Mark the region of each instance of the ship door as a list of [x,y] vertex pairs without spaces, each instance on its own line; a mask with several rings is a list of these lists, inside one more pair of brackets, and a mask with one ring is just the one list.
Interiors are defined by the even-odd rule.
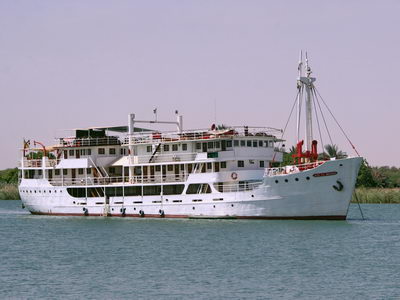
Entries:
[[175,178],[178,179],[179,177],[179,165],[177,164],[175,164],[174,168]]
[[72,180],[73,182],[76,177],[76,169],[71,169],[72,175],[71,174],[72,178]]
[[76,158],[79,159],[80,157],[80,150],[78,149],[77,148],[75,154],[76,152]]
[[221,142],[221,147],[222,151],[226,151],[226,142],[227,141],[223,140]]
[[203,142],[205,143],[202,143],[202,150],[203,152],[207,152],[207,142]]

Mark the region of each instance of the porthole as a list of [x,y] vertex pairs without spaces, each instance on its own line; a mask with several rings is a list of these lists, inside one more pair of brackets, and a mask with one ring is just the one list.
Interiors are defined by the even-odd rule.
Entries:
[[73,201],[73,205],[74,204],[77,202]]
[[295,178],[295,181],[299,181],[299,179],[297,178]]
[[279,181],[277,180],[275,180],[276,185]]
[[231,207],[234,207],[234,204],[231,204]]
[[213,205],[213,209],[214,208],[217,206]]
[[112,211],[114,211],[114,208],[112,208]]
[[310,176],[309,178],[307,175],[306,180],[310,180]]
[[254,198],[254,195],[252,195],[250,196]]
[[134,206],[134,210],[136,210],[136,208]]
[[288,181],[288,179],[285,179],[286,184]]
[[343,164],[340,164],[340,166],[343,166]]
[[195,207],[192,207],[193,210],[195,210]]

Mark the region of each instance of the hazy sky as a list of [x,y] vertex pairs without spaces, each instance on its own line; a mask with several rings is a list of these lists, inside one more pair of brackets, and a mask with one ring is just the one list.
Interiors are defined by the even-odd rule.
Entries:
[[[69,1],[0,0],[0,102],[1,149],[0,168],[16,166],[23,137],[51,144],[59,129],[95,126],[126,124],[128,112],[135,112],[140,119],[152,118],[152,108],[158,107],[159,119],[172,119],[175,108],[184,114],[184,128],[207,128],[215,121],[214,102],[217,108],[217,123],[236,125],[256,125],[283,128],[296,94],[297,61],[300,48],[308,50],[313,73],[317,78],[316,85],[361,154],[373,165],[400,165],[399,149],[400,111],[399,91],[400,51],[400,1],[205,1],[162,0],[158,1]],[[336,127],[331,129],[335,143],[350,154],[354,154]],[[291,122],[286,145],[294,144],[295,123]]]

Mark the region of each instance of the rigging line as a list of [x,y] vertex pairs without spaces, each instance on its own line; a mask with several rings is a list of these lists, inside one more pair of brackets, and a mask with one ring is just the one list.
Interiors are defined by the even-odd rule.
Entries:
[[361,208],[361,206],[356,192],[354,189],[354,194],[359,208],[362,218],[362,220],[365,220],[363,212]]
[[314,94],[316,98],[319,109],[321,113],[321,117],[322,116],[325,127],[326,130],[330,141],[331,145],[333,145],[333,141],[328,128],[325,117],[322,110],[318,97],[316,93],[316,89],[314,85]]
[[331,111],[328,106],[325,102],[317,89],[315,89],[321,99],[331,115],[338,126],[350,144],[355,152],[360,158],[360,155],[355,147],[343,129]]
[[[294,108],[296,104],[298,95],[299,95],[300,91],[298,91],[297,95],[296,95],[294,103],[291,109],[291,111],[286,123],[283,131],[281,137],[281,141],[282,140],[287,128],[289,122],[293,112]],[[275,160],[276,155],[276,151],[274,151],[274,155],[272,159],[272,162],[276,161]],[[282,141],[279,142],[279,147],[277,148],[280,148],[280,146],[282,142]]]
[[[318,128],[319,133],[321,141],[323,151],[324,153],[324,145],[321,131],[320,126],[319,120],[318,116],[317,111],[315,100],[315,97],[312,97],[312,98],[314,105],[314,109],[317,122]],[[314,89],[313,85],[312,87],[312,91]]]
[[304,87],[302,84],[301,86],[298,93],[298,112],[298,126],[297,139],[296,143],[298,143],[300,139],[301,116],[302,109],[303,97]]

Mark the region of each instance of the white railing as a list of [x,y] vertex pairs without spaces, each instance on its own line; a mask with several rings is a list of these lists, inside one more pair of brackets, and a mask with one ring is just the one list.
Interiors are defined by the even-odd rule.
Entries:
[[[42,168],[43,166],[43,160],[41,159],[24,159],[20,161],[19,162],[19,167],[24,168]],[[54,167],[57,165],[58,161],[55,159],[47,159],[46,158],[44,167]]]
[[95,146],[116,145],[120,145],[121,143],[118,137],[112,136],[105,136],[107,137],[95,138],[61,138],[57,139],[58,141],[58,147],[82,147]]
[[326,162],[327,161],[315,161],[317,162],[303,164],[295,165],[290,165],[282,167],[272,168],[266,168],[265,171],[265,176],[272,176],[283,175],[301,172],[315,168]]
[[199,129],[197,130],[185,131],[181,133],[175,132],[150,132],[136,133],[131,135],[127,135],[122,141],[122,145],[152,143],[156,142],[161,143],[179,141],[191,141],[198,140],[219,139],[223,137],[241,136],[256,137],[271,137],[275,138],[275,134],[280,134],[282,130],[268,127],[253,127],[236,126],[218,130]]
[[187,180],[189,173],[176,175],[172,174],[164,175],[131,176],[108,177],[98,177],[76,178],[65,178],[49,179],[50,184],[57,186],[72,186],[76,185],[83,186],[104,185],[125,184],[150,184],[161,183],[184,182]]
[[219,185],[218,183],[214,183],[214,188],[215,186],[216,190],[222,193],[236,192],[249,191],[253,190],[259,187],[264,182],[260,181],[256,181],[258,182],[247,182],[241,183],[227,184]]
[[195,160],[197,153],[190,153],[184,154],[180,153],[174,154],[161,154],[155,153],[157,154],[152,155],[130,156],[128,156],[128,161],[130,165],[144,163],[149,163],[151,158],[151,163],[171,162],[186,161],[191,161]]

